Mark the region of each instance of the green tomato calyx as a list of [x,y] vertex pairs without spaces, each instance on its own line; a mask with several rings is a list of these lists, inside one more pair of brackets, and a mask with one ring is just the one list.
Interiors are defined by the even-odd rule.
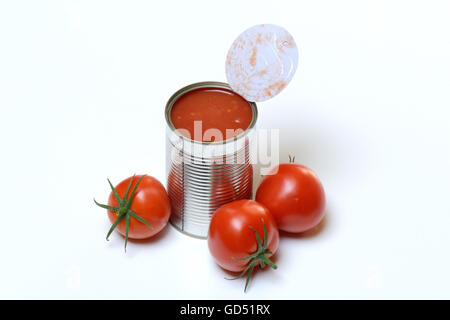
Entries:
[[112,206],[101,204],[94,199],[95,204],[102,208],[115,212],[117,216],[117,218],[109,230],[105,239],[109,241],[109,237],[114,230],[121,221],[125,218],[125,243],[124,247],[125,251],[127,246],[130,220],[130,216],[152,228],[152,226],[144,219],[138,215],[130,209],[134,196],[139,185],[142,179],[146,175],[142,175],[134,187],[129,198],[128,197],[128,193],[135,177],[134,174],[130,181],[126,190],[123,198],[120,198],[117,191],[112,184],[109,179],[107,179],[113,194],[119,206]]

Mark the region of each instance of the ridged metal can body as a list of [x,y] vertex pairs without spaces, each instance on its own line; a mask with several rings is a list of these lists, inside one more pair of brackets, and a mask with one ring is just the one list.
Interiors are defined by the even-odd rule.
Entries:
[[215,210],[222,205],[240,199],[250,199],[252,195],[253,167],[251,163],[250,154],[251,141],[255,131],[254,127],[257,119],[257,108],[255,103],[248,102],[252,112],[252,119],[250,125],[245,131],[233,138],[222,141],[212,142],[202,142],[189,139],[177,132],[171,120],[171,110],[175,101],[185,93],[200,88],[217,88],[231,90],[228,84],[219,82],[200,82],[185,87],[176,92],[169,100],[166,106],[165,113],[167,125],[166,132],[166,158],[167,188],[172,208],[170,223],[180,231],[188,235],[206,239],[211,218]]

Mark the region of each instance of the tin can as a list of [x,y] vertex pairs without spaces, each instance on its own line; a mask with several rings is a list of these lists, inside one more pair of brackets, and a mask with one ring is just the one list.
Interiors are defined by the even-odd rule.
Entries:
[[171,96],[166,105],[165,111],[166,123],[166,158],[167,188],[172,208],[170,222],[177,230],[194,237],[207,238],[209,225],[213,212],[222,205],[240,199],[250,199],[252,195],[253,172],[250,149],[255,131],[255,125],[257,118],[257,105],[253,102],[248,102],[252,112],[252,119],[247,129],[235,137],[221,141],[209,142],[202,142],[190,139],[180,134],[173,125],[171,118],[171,109],[176,100],[189,91],[201,88],[215,88],[232,90],[228,84],[220,82],[199,82],[184,87]]

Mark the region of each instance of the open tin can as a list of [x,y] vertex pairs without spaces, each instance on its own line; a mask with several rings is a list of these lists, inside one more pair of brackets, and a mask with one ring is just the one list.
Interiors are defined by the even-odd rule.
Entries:
[[[251,159],[256,141],[255,124],[257,120],[257,107],[254,101],[264,101],[270,99],[284,89],[291,79],[297,67],[298,57],[297,47],[293,38],[286,30],[276,25],[265,24],[252,27],[244,31],[231,45],[226,59],[225,68],[228,84],[220,82],[201,82],[184,87],[171,96],[165,108],[167,145],[166,151],[167,169],[167,188],[172,207],[171,222],[177,229],[189,235],[201,238],[207,238],[209,223],[215,210],[224,204],[241,199],[250,199],[252,195],[253,170],[252,163],[256,163],[256,159]],[[228,91],[240,98],[240,110],[246,110],[245,126],[240,122],[241,118],[233,120],[242,126],[242,131],[228,138],[214,140],[192,139],[181,133],[176,127],[181,128],[173,123],[179,121],[176,116],[173,121],[171,113],[175,103],[186,94],[202,88],[214,88]],[[225,114],[214,114],[215,124],[225,124]],[[211,105],[211,102],[189,105],[201,110]],[[193,115],[189,125],[197,121]],[[251,118],[247,107],[251,107]],[[234,108],[238,106],[236,101]]]
[[167,187],[172,208],[172,212],[170,221],[173,226],[182,232],[191,236],[202,238],[207,237],[210,220],[214,211],[222,205],[240,199],[250,199],[252,195],[253,170],[250,157],[250,149],[255,130],[254,128],[257,118],[257,105],[253,102],[248,102],[252,112],[252,116],[250,124],[243,132],[234,137],[220,141],[204,142],[191,139],[179,133],[172,122],[171,113],[174,103],[185,94],[193,90],[204,88],[232,90],[228,84],[220,82],[200,82],[184,87],[171,96],[166,105],[165,111],[166,123],[166,133]]

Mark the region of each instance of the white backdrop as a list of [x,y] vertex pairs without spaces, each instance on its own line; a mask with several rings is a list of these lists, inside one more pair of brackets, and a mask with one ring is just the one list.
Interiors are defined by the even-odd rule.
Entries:
[[[257,1],[196,2],[142,1],[2,1],[0,5],[0,49],[1,165],[0,298],[217,298],[221,299],[266,298],[449,298],[450,238],[450,119],[450,3],[446,1]],[[300,65],[290,85],[276,98],[259,104],[259,128],[280,128],[281,158],[287,162],[287,154],[295,154],[297,161],[312,168],[321,178],[327,194],[327,218],[318,229],[301,236],[283,236],[276,261],[280,269],[256,274],[247,294],[243,293],[243,281],[224,281],[225,273],[212,261],[205,241],[189,238],[168,227],[160,236],[150,241],[130,243],[124,255],[122,238],[116,232],[108,243],[104,237],[110,225],[105,212],[93,204],[92,198],[105,202],[109,192],[106,177],[116,183],[134,173],[146,173],[165,181],[165,126],[163,110],[169,95],[186,84],[207,80],[226,81],[224,66],[227,50],[237,35],[247,28],[260,22],[282,25],[294,36],[300,51]]]

